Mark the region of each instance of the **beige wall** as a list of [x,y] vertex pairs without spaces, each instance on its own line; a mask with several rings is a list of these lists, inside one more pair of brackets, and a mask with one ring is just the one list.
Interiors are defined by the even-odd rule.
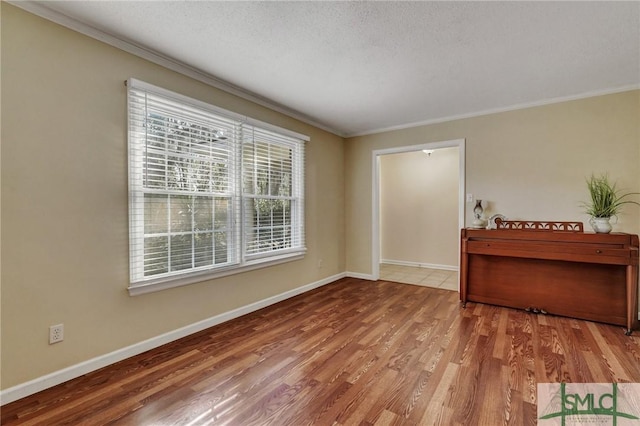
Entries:
[[[466,139],[466,192],[490,202],[486,214],[501,213],[512,219],[574,221],[583,221],[588,228],[588,217],[581,211],[580,202],[588,200],[585,178],[592,173],[608,172],[618,183],[620,187],[640,193],[640,90],[626,92],[476,117],[347,139],[345,146],[345,189],[346,193],[347,271],[358,274],[371,274],[371,209],[372,185],[372,151],[389,148],[424,144],[430,142],[459,139]],[[624,210],[614,231],[636,233],[640,232],[640,208],[630,204]],[[473,204],[466,203],[466,223],[471,224]]]
[[[257,301],[345,272],[343,139],[201,83],[27,13],[2,2],[2,135],[1,169],[2,221],[1,388],[5,389],[58,370]],[[128,245],[126,91],[123,83],[129,76],[310,136],[306,154],[306,230],[308,251],[304,260],[137,297],[128,296]],[[48,326],[62,322],[65,326],[65,342],[48,346]]]
[[380,157],[380,259],[455,268],[458,266],[458,246],[459,232],[458,228],[459,188],[459,147],[437,149],[430,157],[421,151],[384,155]]
[[[2,3],[2,18],[1,243],[2,260],[1,283],[2,390],[196,322],[343,272],[371,274],[371,174],[372,150],[466,138],[466,191],[492,202],[488,213],[501,212],[511,218],[550,220],[586,220],[578,204],[587,197],[584,180],[591,172],[609,171],[623,187],[640,192],[640,90],[366,136],[346,140],[158,66]],[[126,154],[125,79],[132,77],[310,136],[306,154],[306,224],[308,252],[304,260],[137,297],[128,297],[127,165]],[[632,206],[624,211],[616,230],[636,233],[640,232],[640,209]],[[65,342],[51,346],[46,343],[49,325],[65,323]],[[470,221],[472,205],[466,204],[466,218]]]

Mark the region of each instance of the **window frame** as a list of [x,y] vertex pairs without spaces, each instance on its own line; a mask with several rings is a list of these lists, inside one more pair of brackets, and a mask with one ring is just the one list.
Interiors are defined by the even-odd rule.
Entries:
[[[128,289],[130,295],[137,295],[190,284],[292,261],[302,259],[306,251],[304,232],[304,157],[305,143],[310,140],[308,136],[253,119],[130,77],[127,81],[127,118],[129,182],[129,257],[130,277]],[[159,275],[144,276],[145,221],[144,212],[146,194],[176,194],[167,187],[163,190],[145,188],[143,174],[145,162],[141,147],[146,146],[147,140],[146,129],[142,138],[140,128],[146,128],[147,114],[140,120],[132,120],[139,105],[134,103],[134,98],[141,93],[165,100],[175,106],[223,118],[235,123],[236,127],[229,143],[232,147],[231,160],[234,164],[229,171],[231,194],[232,212],[227,221],[232,227],[233,248],[235,259],[217,267],[215,261],[209,266],[193,267],[179,271],[168,271]],[[246,254],[245,215],[245,199],[255,196],[244,192],[243,185],[245,177],[243,171],[244,165],[243,152],[246,134],[249,129],[275,136],[269,143],[288,147],[293,151],[291,185],[297,205],[296,217],[291,217],[292,247],[255,254]],[[199,197],[197,192],[184,192],[184,196]],[[215,195],[205,194],[210,200],[215,201]],[[170,116],[179,120],[186,115]],[[171,236],[170,228],[167,232],[169,240]],[[145,103],[144,110],[148,114]]]
[[[266,132],[265,140],[255,136],[257,126],[244,126],[249,131],[243,132],[242,155],[242,181],[244,185],[246,177],[244,173],[245,147],[251,144],[254,148],[254,168],[252,175],[253,190],[248,192],[243,189],[242,204],[242,217],[243,225],[242,253],[245,260],[259,259],[270,256],[270,252],[256,252],[250,253],[248,248],[249,240],[246,236],[249,225],[247,221],[248,210],[246,202],[250,200],[255,200],[289,201],[291,205],[291,210],[290,214],[292,223],[291,230],[291,237],[292,247],[279,250],[279,252],[296,251],[295,241],[304,240],[304,207],[299,205],[304,203],[303,180],[303,173],[298,173],[294,166],[303,162],[304,156],[299,144],[292,140],[281,139],[278,144],[269,143],[270,136],[267,135],[273,132]],[[255,156],[255,148],[257,144],[268,145],[269,151],[272,144],[281,149],[284,147],[291,150],[291,194],[287,196],[268,194],[256,194],[257,168],[255,166],[259,159],[264,160],[264,156]],[[249,142],[245,141],[248,133],[253,139]],[[264,129],[258,129],[258,134],[265,134]],[[302,227],[292,225],[295,223],[302,224]],[[269,178],[268,184],[270,188],[271,183]]]

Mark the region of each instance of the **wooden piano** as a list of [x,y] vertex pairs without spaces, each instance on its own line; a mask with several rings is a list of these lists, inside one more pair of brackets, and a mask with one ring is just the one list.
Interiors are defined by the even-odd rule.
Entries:
[[498,218],[496,222],[498,229],[461,229],[460,280],[460,297],[464,307],[468,301],[492,304],[522,309],[538,313],[558,315],[624,326],[628,336],[638,325],[638,284],[639,240],[637,235],[620,233],[600,234],[583,232],[582,222],[542,222],[502,221]]

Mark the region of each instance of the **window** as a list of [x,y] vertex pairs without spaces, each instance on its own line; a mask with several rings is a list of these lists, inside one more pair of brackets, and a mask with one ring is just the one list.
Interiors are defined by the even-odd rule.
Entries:
[[307,137],[253,120],[130,78],[128,82],[130,228],[130,263],[131,277],[130,292],[134,294],[175,286],[301,257],[304,253],[304,142]]

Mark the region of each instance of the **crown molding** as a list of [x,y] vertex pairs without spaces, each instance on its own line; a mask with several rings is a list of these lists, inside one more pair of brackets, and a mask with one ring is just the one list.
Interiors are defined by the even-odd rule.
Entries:
[[472,118],[487,115],[529,108],[547,105],[583,99],[635,90],[640,89],[640,84],[635,84],[620,87],[586,92],[580,94],[567,96],[550,98],[533,102],[517,104],[505,107],[495,108],[464,114],[449,116],[417,122],[413,122],[400,125],[381,128],[353,134],[348,134],[342,137],[349,138],[358,137],[405,129],[452,121],[461,119]]
[[640,89],[640,84],[630,85],[607,89],[585,92],[580,94],[550,98],[532,102],[518,104],[468,113],[448,116],[352,133],[346,133],[319,122],[304,114],[216,77],[210,74],[128,40],[117,37],[47,7],[46,2],[29,0],[2,0],[8,3],[40,17],[102,42],[203,83],[280,113],[315,127],[344,138],[350,138],[364,136],[464,119],[540,106]]
[[208,73],[126,39],[120,38],[47,7],[45,2],[35,1],[5,0],[10,4],[42,18],[50,21],[87,36],[161,66],[216,88],[277,112],[341,137],[345,136],[344,132],[339,131],[310,117],[264,97],[216,77]]

